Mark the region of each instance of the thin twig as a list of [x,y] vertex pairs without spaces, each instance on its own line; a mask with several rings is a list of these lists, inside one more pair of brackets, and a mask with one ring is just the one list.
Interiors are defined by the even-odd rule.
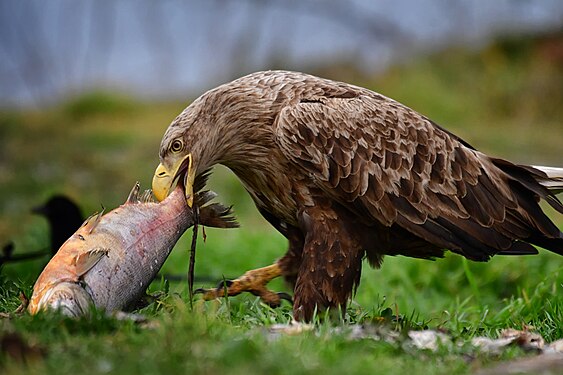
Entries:
[[199,222],[199,208],[196,204],[194,207],[194,222],[192,240],[190,252],[189,266],[188,275],[188,280],[189,296],[190,308],[193,309],[193,297],[194,293],[193,288],[194,276],[195,262],[196,248],[198,232]]

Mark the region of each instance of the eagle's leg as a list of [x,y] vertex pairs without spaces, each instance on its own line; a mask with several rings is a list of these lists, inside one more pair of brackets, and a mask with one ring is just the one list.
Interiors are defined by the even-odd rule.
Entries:
[[292,302],[291,296],[286,293],[278,293],[271,291],[266,288],[267,283],[273,279],[282,276],[293,288],[295,284],[301,261],[301,253],[303,246],[303,239],[300,229],[293,227],[288,227],[283,234],[289,239],[289,247],[286,254],[272,265],[265,267],[248,271],[240,277],[234,280],[226,280],[213,289],[199,289],[195,292],[203,294],[204,300],[210,300],[222,297],[226,295],[230,296],[234,296],[244,292],[249,292],[260,297],[263,302],[273,307],[280,306],[282,298]]
[[316,206],[305,208],[300,215],[300,225],[305,235],[302,258],[295,285],[293,310],[295,319],[299,321],[311,321],[316,311],[320,312],[327,309],[345,311],[347,302],[359,282],[361,273],[362,259],[365,252],[362,245],[361,235],[358,231],[359,225],[342,209],[338,207],[334,208],[329,202],[317,202]]
[[231,296],[235,296],[244,292],[249,292],[260,297],[262,301],[274,307],[279,306],[282,299],[291,300],[290,296],[284,293],[276,293],[266,288],[267,283],[283,274],[279,261],[272,265],[248,271],[237,279],[220,282],[216,288],[208,289],[198,289],[195,293],[202,293],[204,300],[210,300],[222,297],[226,295]]

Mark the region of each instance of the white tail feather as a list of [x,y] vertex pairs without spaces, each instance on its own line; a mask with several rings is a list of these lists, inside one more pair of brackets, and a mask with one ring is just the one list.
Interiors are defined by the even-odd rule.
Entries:
[[552,167],[538,166],[531,166],[547,174],[548,178],[544,180],[538,180],[539,183],[547,188],[556,194],[562,192],[563,192],[563,168]]

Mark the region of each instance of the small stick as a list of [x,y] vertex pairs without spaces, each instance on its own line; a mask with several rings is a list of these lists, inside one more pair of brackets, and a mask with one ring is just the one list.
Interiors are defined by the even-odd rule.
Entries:
[[196,205],[194,205],[194,222],[192,240],[191,244],[189,264],[188,277],[189,298],[190,304],[190,308],[193,309],[193,297],[194,293],[193,288],[194,276],[195,262],[196,248],[198,232],[199,222],[199,207]]

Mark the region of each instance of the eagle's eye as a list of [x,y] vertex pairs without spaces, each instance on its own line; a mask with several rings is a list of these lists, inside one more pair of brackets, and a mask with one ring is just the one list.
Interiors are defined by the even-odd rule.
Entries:
[[182,150],[183,148],[183,143],[181,140],[177,139],[172,143],[170,148],[172,152],[178,152]]

